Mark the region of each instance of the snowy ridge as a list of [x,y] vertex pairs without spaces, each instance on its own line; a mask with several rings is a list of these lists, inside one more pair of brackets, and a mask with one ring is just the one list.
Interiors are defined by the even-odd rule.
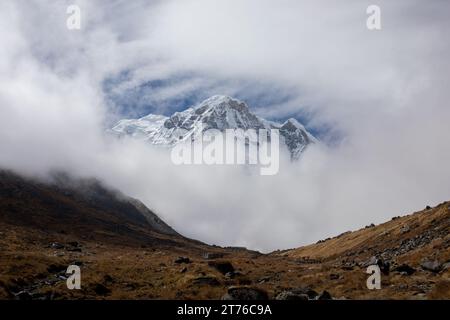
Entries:
[[197,105],[180,112],[176,112],[169,117],[151,114],[138,119],[124,119],[115,124],[109,132],[119,137],[127,136],[146,141],[153,145],[172,146],[189,138],[196,138],[203,132],[210,129],[215,129],[222,131],[229,129],[268,129],[280,129],[280,144],[287,147],[293,160],[298,159],[307,146],[318,141],[308,132],[303,125],[293,118],[289,119],[283,123],[279,123],[266,120],[253,114],[245,103],[229,96],[217,95],[209,98]]

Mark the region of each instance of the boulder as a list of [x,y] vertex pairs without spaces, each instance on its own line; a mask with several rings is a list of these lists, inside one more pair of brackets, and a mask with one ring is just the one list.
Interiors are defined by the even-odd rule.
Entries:
[[422,269],[436,273],[440,271],[441,270],[441,266],[439,262],[435,260],[436,261],[425,261],[421,263],[421,265]]
[[179,257],[173,262],[177,264],[183,264],[181,263],[187,264],[191,262],[189,258],[187,257]]
[[277,295],[275,299],[278,300],[301,300],[305,301],[310,299],[309,298],[307,294],[302,293],[298,293],[291,291],[283,291]]
[[230,262],[226,261],[211,261],[207,264],[211,267],[215,269],[221,273],[225,275],[228,273],[234,273],[234,271],[235,271],[233,266]]
[[416,270],[410,266],[406,264],[401,264],[403,265],[398,266],[392,270],[398,272],[399,272],[406,275],[412,275]]

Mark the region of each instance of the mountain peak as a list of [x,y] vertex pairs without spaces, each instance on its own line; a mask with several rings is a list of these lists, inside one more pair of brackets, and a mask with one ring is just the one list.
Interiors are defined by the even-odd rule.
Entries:
[[[305,127],[295,119],[291,118],[283,123],[279,123],[266,120],[252,113],[247,104],[237,99],[224,95],[215,95],[198,104],[183,111],[176,112],[169,117],[151,115],[135,120],[123,120],[118,122],[110,131],[116,135],[121,136],[130,136],[145,140],[154,145],[173,146],[188,137],[196,137],[202,131],[213,129],[224,131],[227,129],[241,129],[245,130],[252,129],[256,130],[263,129],[279,129],[282,140],[287,147],[293,159],[297,159],[302,151],[309,145],[317,141],[310,133],[306,131]],[[185,131],[180,138],[180,129]]]
[[249,112],[248,106],[243,102],[237,99],[224,95],[215,95],[206,99],[196,106],[194,108],[196,114],[201,114],[208,111],[215,111],[220,112],[226,110],[234,110],[238,112]]
[[291,126],[295,127],[297,129],[303,129],[304,131],[305,127],[303,125],[294,118],[290,118],[284,122],[282,126],[282,127]]
[[210,97],[201,102],[200,105],[207,103],[221,103],[225,102],[236,101],[241,102],[236,99],[226,95],[214,95]]

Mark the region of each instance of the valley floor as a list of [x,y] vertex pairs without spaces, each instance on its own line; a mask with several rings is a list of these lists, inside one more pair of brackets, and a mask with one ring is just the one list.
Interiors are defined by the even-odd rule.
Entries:
[[[255,293],[267,295],[269,299],[282,298],[327,298],[327,291],[334,299],[450,299],[450,203],[444,203],[436,207],[390,221],[378,226],[371,226],[298,249],[279,251],[266,255],[250,251],[201,245],[175,248],[112,244],[102,240],[85,239],[67,235],[0,223],[0,299],[221,299],[231,287],[259,289]],[[366,266],[376,262],[387,272],[381,275],[381,290],[368,290],[366,286]],[[81,290],[69,290],[66,286],[66,267],[72,263],[81,267]]]

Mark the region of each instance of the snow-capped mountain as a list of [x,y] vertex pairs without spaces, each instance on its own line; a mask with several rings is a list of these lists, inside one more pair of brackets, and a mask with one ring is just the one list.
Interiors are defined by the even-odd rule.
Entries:
[[279,123],[266,120],[253,114],[245,103],[227,96],[217,95],[209,98],[197,105],[180,112],[176,112],[169,117],[151,114],[138,119],[124,119],[115,124],[109,132],[120,137],[128,136],[147,141],[153,145],[172,146],[189,138],[196,138],[203,132],[210,129],[216,129],[222,131],[229,129],[268,129],[279,129],[280,137],[280,145],[286,146],[290,153],[292,159],[298,159],[307,146],[317,142],[316,138],[307,131],[303,125],[293,118],[289,119],[283,123]]

